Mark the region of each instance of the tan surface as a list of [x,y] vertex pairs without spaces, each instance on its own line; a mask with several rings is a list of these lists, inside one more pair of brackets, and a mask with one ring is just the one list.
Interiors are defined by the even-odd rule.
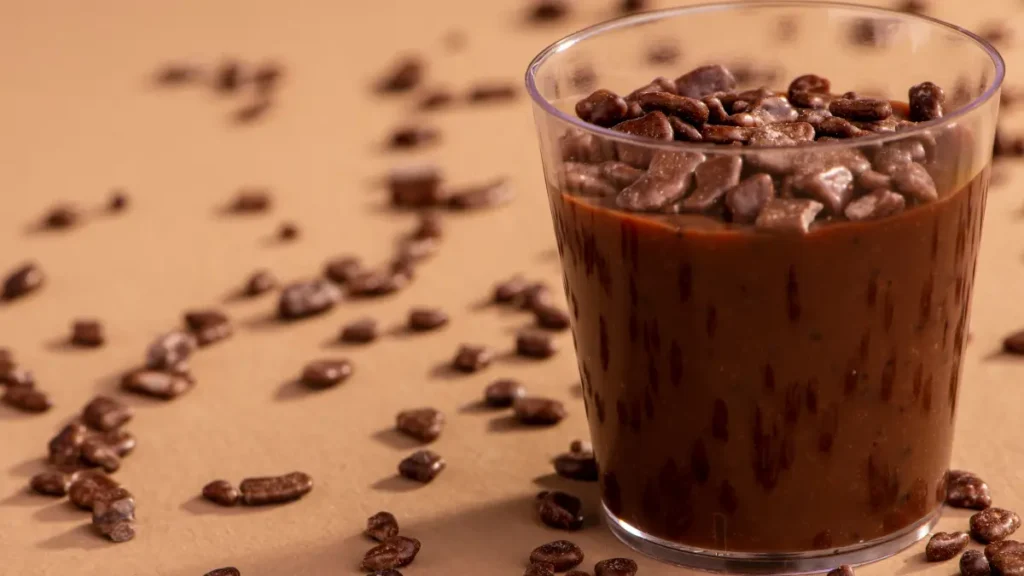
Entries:
[[[421,50],[430,56],[430,77],[458,89],[480,76],[518,80],[529,58],[561,33],[608,16],[608,2],[594,0],[565,25],[540,29],[519,26],[516,1],[245,2],[104,0],[97,2],[7,2],[0,11],[0,271],[32,257],[50,274],[44,293],[0,310],[0,345],[11,346],[57,403],[49,414],[27,417],[0,406],[0,574],[200,575],[217,566],[237,565],[245,575],[350,574],[369,545],[360,534],[365,518],[381,508],[397,513],[404,532],[422,539],[424,549],[407,574],[519,574],[532,547],[564,535],[538,524],[529,501],[542,484],[569,487],[596,509],[595,487],[551,480],[548,460],[586,430],[568,334],[558,337],[564,352],[540,365],[503,360],[485,372],[457,379],[433,374],[461,342],[487,343],[505,351],[525,317],[476,308],[495,280],[517,269],[558,284],[558,270],[527,99],[514,105],[439,113],[444,145],[422,155],[441,160],[453,182],[475,181],[499,173],[511,175],[521,195],[509,209],[449,219],[443,251],[410,290],[388,300],[344,304],[327,316],[283,328],[267,322],[274,298],[225,306],[240,328],[236,338],[201,353],[193,363],[200,386],[172,404],[129,399],[139,412],[130,426],[140,444],[117,477],[138,496],[139,536],[130,544],[112,545],[91,533],[86,515],[61,502],[25,493],[28,477],[41,469],[47,438],[96,392],[113,392],[118,372],[139,361],[150,337],[177,324],[183,308],[220,303],[254,267],[265,266],[287,280],[315,274],[331,254],[355,252],[374,262],[387,256],[393,237],[412,222],[384,211],[376,180],[397,158],[378,149],[385,129],[411,113],[408,100],[370,102],[367,87],[396,50]],[[1024,436],[1019,419],[1023,395],[1020,362],[990,358],[1006,331],[1020,327],[1019,288],[1024,282],[1019,243],[1019,196],[1006,184],[990,195],[954,462],[984,474],[1005,507],[1024,509]],[[210,64],[225,53],[257,61],[269,56],[287,64],[288,80],[269,119],[253,127],[238,128],[226,121],[234,105],[205,90],[156,91],[146,82],[158,63],[184,58]],[[431,404],[449,414],[449,427],[434,448],[449,460],[449,469],[430,486],[415,489],[394,477],[396,463],[415,446],[389,431],[396,411]],[[299,503],[264,509],[218,509],[195,498],[209,479],[281,473],[295,469],[312,473],[317,488]],[[548,430],[508,431],[503,416],[471,410],[486,382],[505,374],[520,377],[535,391],[570,402],[570,418]],[[356,351],[328,345],[342,323],[367,313],[394,327],[415,304],[439,304],[452,313],[453,323],[440,334],[395,338]],[[67,235],[28,234],[25,229],[52,202],[65,199],[99,207],[114,184],[128,187],[136,204],[124,218],[97,218]],[[356,376],[340,388],[309,396],[285,384],[311,357],[346,354],[357,364]],[[279,200],[272,216],[242,220],[217,218],[216,209],[246,183],[271,185]],[[72,317],[102,317],[110,331],[110,345],[96,352],[69,351],[60,345]],[[1001,13],[1019,19],[1017,2],[988,3],[948,2],[937,14],[971,27]],[[894,559],[857,571],[861,574],[951,574],[953,565],[925,566],[920,545]],[[601,526],[570,536],[587,551],[586,567],[602,557],[630,554]],[[284,217],[300,221],[305,236],[293,246],[273,246],[268,239]],[[469,31],[469,50],[452,55],[443,49],[442,34],[455,28]],[[962,529],[968,514],[953,510],[942,520],[941,529]],[[642,558],[642,575],[681,573]],[[501,141],[484,136],[499,125]]]

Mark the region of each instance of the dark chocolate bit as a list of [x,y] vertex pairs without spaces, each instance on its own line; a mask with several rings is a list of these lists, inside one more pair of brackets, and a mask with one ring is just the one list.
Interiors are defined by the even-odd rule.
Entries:
[[892,182],[896,190],[909,199],[924,203],[937,200],[938,196],[935,183],[928,171],[919,163],[910,163],[897,168],[892,175]]
[[492,208],[505,204],[514,199],[515,195],[514,191],[506,178],[498,177],[483,183],[472,185],[453,191],[448,198],[448,207],[455,210],[470,210]]
[[[1017,542],[1011,542],[993,551],[989,559],[993,573],[1002,576],[1019,576],[1024,574],[1024,544]],[[985,556],[989,556],[989,548],[991,545],[985,549]]]
[[341,256],[332,259],[325,263],[323,273],[326,278],[337,284],[342,285],[347,283],[358,275],[364,271],[361,260],[359,258],[351,256]]
[[729,92],[735,90],[737,83],[731,72],[721,65],[709,65],[697,68],[676,79],[676,91],[679,95],[699,99],[717,92]]
[[248,278],[242,292],[246,297],[253,297],[261,295],[273,290],[277,287],[278,283],[276,278],[273,274],[266,270],[257,270]]
[[495,285],[493,293],[493,302],[501,304],[514,302],[522,296],[528,285],[526,280],[520,275],[516,275]]
[[881,189],[890,189],[892,185],[891,176],[872,170],[868,170],[857,175],[856,180],[857,186],[866,191],[871,191]]
[[540,359],[549,358],[557,352],[558,348],[550,334],[532,329],[528,329],[519,332],[516,337],[516,350],[517,354],[524,357]]
[[160,399],[169,400],[178,397],[192,388],[193,382],[188,376],[168,371],[141,369],[129,372],[122,377],[121,388],[127,391]]
[[218,310],[210,309],[185,312],[184,319],[186,325],[195,337],[199,346],[204,347],[230,337],[233,333],[233,329],[227,315]]
[[967,471],[953,470],[949,472],[947,487],[946,503],[953,507],[983,510],[991,506],[992,502],[989,486],[979,477]]
[[248,506],[255,506],[282,503],[297,500],[309,493],[313,487],[313,480],[309,475],[302,472],[293,472],[282,476],[249,478],[243,480],[240,484],[241,502]]
[[344,359],[326,359],[309,362],[304,368],[300,378],[302,383],[310,388],[320,390],[335,386],[347,380],[353,374],[353,366],[350,360]]
[[407,566],[413,562],[421,548],[421,543],[417,539],[401,536],[397,536],[388,539],[368,551],[362,560],[361,567],[364,571],[385,571],[392,570],[396,568]]
[[22,386],[8,386],[2,397],[2,402],[11,407],[22,412],[31,413],[40,413],[48,411],[52,406],[52,402],[46,393],[34,387]]
[[476,372],[490,365],[493,359],[494,354],[492,350],[483,346],[461,345],[452,363],[453,368],[461,372],[470,373]]
[[961,576],[989,576],[991,572],[989,561],[981,551],[975,550],[967,550],[961,557],[959,563],[960,572]]
[[425,443],[432,442],[438,438],[443,431],[446,421],[445,417],[439,410],[432,408],[419,408],[399,412],[396,418],[396,430]]
[[582,528],[584,519],[582,511],[582,503],[579,498],[564,492],[556,491],[543,491],[537,495],[535,502],[538,513],[543,523],[550,527],[565,530],[577,530]]
[[285,242],[295,240],[301,235],[301,231],[299,227],[296,223],[288,221],[280,223],[277,234],[278,239]]
[[133,434],[123,429],[117,429],[102,434],[97,437],[113,450],[121,459],[130,454],[136,447],[136,440]]
[[674,116],[668,116],[669,122],[672,127],[674,135],[674,140],[688,142],[700,142],[704,140],[700,130]]
[[755,128],[748,127],[721,125],[714,125],[708,124],[701,129],[701,133],[703,141],[714,144],[723,144],[746,143],[755,132]]
[[80,211],[74,206],[70,204],[59,204],[51,208],[44,216],[41,223],[43,227],[55,230],[66,229],[73,227],[79,223],[81,219]]
[[816,132],[819,137],[828,137],[845,139],[861,137],[867,134],[867,133],[846,119],[834,116],[830,116],[820,120],[815,127]]
[[905,207],[905,200],[903,196],[886,189],[877,189],[850,202],[844,210],[845,216],[852,221],[860,221],[873,220],[887,217],[902,211]]
[[494,408],[506,408],[512,406],[516,400],[526,396],[526,387],[517,381],[512,379],[500,379],[493,382],[486,387],[484,393],[484,401],[487,406]]
[[94,348],[102,346],[105,342],[105,338],[103,326],[98,320],[86,319],[76,320],[72,325],[70,343],[76,347],[89,348]]
[[874,154],[873,161],[874,167],[879,173],[891,176],[900,168],[914,162],[919,162],[925,159],[926,153],[921,142],[908,140],[889,144],[882,147]]
[[548,22],[562,19],[568,15],[570,11],[568,0],[534,0],[534,3],[529,12],[529,19],[536,22]]
[[91,466],[101,467],[108,473],[116,472],[120,467],[120,459],[115,450],[100,439],[96,438],[87,438],[82,445],[81,458],[84,463]]
[[230,211],[237,214],[256,214],[268,211],[272,206],[273,201],[269,191],[265,188],[250,187],[239,190],[229,207]]
[[854,569],[850,566],[844,564],[828,572],[826,576],[855,576]]
[[117,482],[102,472],[97,470],[80,472],[76,474],[68,490],[69,498],[73,504],[84,510],[93,510],[96,504],[103,501],[109,502],[123,498],[131,495],[126,491]]
[[797,119],[798,122],[805,122],[811,125],[816,131],[824,119],[833,117],[827,109],[801,109]]
[[533,310],[538,326],[550,330],[561,331],[569,328],[570,324],[570,319],[568,313],[560,308],[546,303],[542,303],[534,307]]
[[531,563],[524,572],[522,576],[555,576],[554,566],[549,563]]
[[278,304],[278,316],[283,320],[292,320],[310,317],[329,311],[341,300],[342,294],[337,286],[327,280],[316,279],[308,281],[297,282],[285,287],[280,296]]
[[729,188],[738,185],[742,168],[742,159],[738,156],[719,156],[708,160],[697,167],[694,172],[696,184],[694,190],[681,204],[681,210],[691,212],[703,212],[709,210],[718,204]]
[[98,395],[83,408],[82,421],[90,428],[97,431],[106,432],[118,429],[133,418],[134,412],[130,407],[111,397]]
[[[748,142],[751,146],[784,147],[813,141],[815,136],[815,129],[811,124],[804,122],[793,122],[791,123],[783,123],[771,124],[755,129],[751,135]],[[747,159],[755,165],[768,165],[777,164],[781,172],[788,171],[788,162],[780,164],[766,161],[764,156],[752,156]],[[781,157],[789,157],[788,154]]]
[[399,526],[396,518],[392,513],[385,511],[381,511],[368,518],[366,528],[364,532],[367,536],[377,541],[382,542],[399,535]]
[[35,474],[30,481],[30,488],[35,492],[42,495],[60,497],[67,495],[72,479],[72,475],[57,471],[48,471]]
[[48,442],[48,461],[53,465],[59,468],[68,468],[77,467],[80,459],[81,447],[88,435],[88,431],[85,426],[76,422],[67,425]]
[[418,105],[420,109],[425,111],[442,109],[451,105],[455,99],[454,95],[449,90],[438,88],[424,94],[420,100]]
[[202,497],[221,506],[229,507],[234,506],[239,502],[240,496],[240,492],[236,487],[226,480],[213,480],[205,485],[202,490]]
[[584,196],[605,197],[614,195],[620,190],[602,177],[599,165],[571,162],[566,162],[563,166],[561,174],[562,185],[566,191],[575,193]]
[[851,198],[854,190],[853,183],[854,176],[850,170],[844,166],[837,166],[818,172],[801,176],[794,181],[794,187],[804,194],[821,203],[829,213],[834,215],[841,214]]
[[627,102],[623,98],[608,90],[601,89],[594,92],[576,104],[575,109],[577,116],[583,120],[600,126],[611,127],[625,119],[628,111]]
[[700,127],[707,122],[709,115],[708,106],[701,100],[684,96],[680,96],[667,92],[650,92],[638,96],[637,101],[645,112],[660,111],[670,116],[678,118],[693,126]]
[[1008,551],[1019,550],[1024,550],[1024,543],[1011,540],[1003,540],[986,545],[983,551],[985,558],[991,562],[996,556]]
[[14,300],[25,296],[40,289],[45,281],[45,277],[41,269],[35,263],[26,263],[11,271],[5,279],[2,292],[0,295],[0,300]]
[[[1003,350],[1005,353],[1017,355],[1024,355],[1024,330],[1013,333],[1003,339]],[[951,479],[950,482],[954,482]]]
[[716,124],[725,122],[729,115],[720,97],[726,96],[722,94],[717,94],[715,95],[705,96],[701,101],[708,107],[709,111],[708,121]]
[[410,311],[408,319],[408,326],[411,330],[421,332],[434,330],[444,326],[449,322],[449,317],[443,310],[436,308],[415,308]]
[[184,63],[170,63],[161,68],[156,75],[156,79],[157,83],[165,86],[179,86],[196,81],[202,77],[202,69],[195,65]]
[[129,541],[135,537],[135,503],[133,497],[129,495],[124,495],[119,498],[106,500],[102,499],[96,501],[93,508],[92,524],[99,533],[118,543]]
[[830,102],[829,110],[833,115],[850,120],[872,122],[886,119],[892,115],[892,107],[890,102],[878,99],[862,98],[856,99],[840,98]]
[[479,104],[486,103],[511,101],[516,99],[519,94],[516,84],[496,81],[489,81],[479,83],[470,90],[468,97],[469,102]]
[[514,400],[513,407],[515,416],[522,424],[538,426],[549,426],[559,423],[567,414],[563,404],[556,400],[538,397],[521,397]]
[[943,90],[935,84],[930,82],[925,82],[909,88],[908,100],[910,111],[910,120],[917,122],[932,120],[943,117],[943,105],[945,101],[945,95]]
[[420,58],[413,56],[406,56],[397,62],[393,67],[378,83],[378,90],[382,92],[391,92],[393,93],[409,91],[419,85],[424,75],[425,69],[425,64]]
[[754,101],[749,108],[749,113],[765,123],[786,123],[796,121],[799,115],[797,111],[785,97],[774,95],[760,98]]
[[432,206],[440,203],[442,199],[441,188],[442,177],[438,168],[430,164],[405,166],[393,169],[388,176],[388,184],[392,206],[404,208],[419,208]]
[[613,130],[635,136],[656,140],[668,141],[673,139],[673,130],[665,114],[659,111],[655,111],[647,114],[639,118],[622,122],[614,126]]
[[937,532],[931,537],[926,546],[925,554],[928,562],[941,562],[949,560],[955,557],[963,551],[968,545],[970,540],[969,535],[965,532]]
[[895,9],[902,12],[921,15],[926,13],[929,7],[928,3],[924,0],[902,0],[895,5]]
[[343,327],[339,338],[341,342],[356,344],[363,344],[372,342],[376,340],[379,334],[378,323],[375,319],[367,317],[358,319],[347,324]]
[[824,95],[827,97],[831,91],[831,83],[827,78],[812,74],[808,74],[797,77],[790,83],[787,93],[789,100],[794,104],[804,107],[812,107],[816,108],[820,106],[811,106],[805,103],[797,102],[804,95],[808,96],[815,95]]
[[571,450],[567,453],[561,454],[554,459],[553,463],[556,473],[562,477],[580,481],[597,481],[599,477],[599,469],[591,446],[571,446],[579,450]]
[[221,63],[214,77],[214,89],[222,93],[226,94],[235,92],[240,86],[242,82],[242,73],[240,64],[236,60],[227,59]]
[[241,576],[241,572],[237,568],[233,567],[225,567],[221,568],[215,569],[205,574],[204,576]]
[[146,359],[146,367],[157,370],[173,370],[180,366],[185,365],[197,346],[195,338],[192,334],[179,330],[173,330],[158,337],[152,342],[147,350]]
[[627,102],[635,101],[640,95],[651,92],[663,92],[676,93],[676,87],[675,82],[664,77],[659,77],[655,78],[649,83],[636,89],[626,97]]
[[543,563],[550,564],[553,568],[555,572],[564,572],[581,564],[584,558],[584,554],[581,548],[574,543],[566,540],[559,540],[545,544],[534,549],[530,555],[530,562],[533,564]]
[[600,561],[595,565],[595,576],[635,576],[638,571],[638,567],[635,561],[627,558],[613,558]]
[[264,96],[268,95],[276,89],[280,84],[284,75],[284,70],[282,65],[276,62],[264,62],[257,67],[252,76],[252,80],[257,92]]
[[970,517],[970,531],[972,536],[981,543],[989,543],[1001,541],[1013,534],[1021,525],[1020,517],[1012,511],[996,507],[990,507]]
[[647,8],[648,4],[647,0],[619,0],[619,8],[620,12],[627,14],[644,10]]
[[440,131],[433,127],[424,125],[412,124],[413,125],[400,126],[394,130],[389,138],[389,146],[394,149],[411,149],[435,143],[440,139]]
[[821,203],[813,200],[799,199],[773,198],[766,203],[755,221],[755,226],[759,229],[779,232],[802,233],[807,233],[811,224],[819,212],[825,207]]
[[438,454],[429,450],[419,450],[401,461],[398,467],[399,474],[404,477],[425,484],[434,480],[446,467],[446,461]]
[[775,196],[774,182],[769,174],[759,173],[748,178],[728,190],[725,195],[725,202],[732,216],[733,222],[749,224],[754,222],[767,202]]
[[705,159],[703,154],[687,152],[657,152],[652,159],[648,171],[631,185],[622,190],[616,198],[616,204],[621,208],[632,211],[658,211],[681,199],[687,192],[693,171]]
[[520,308],[531,311],[542,305],[551,305],[553,297],[549,286],[543,282],[534,282],[527,286],[524,290],[519,300]]
[[11,387],[33,387],[35,384],[35,379],[32,372],[24,368],[12,364],[0,365],[0,385]]

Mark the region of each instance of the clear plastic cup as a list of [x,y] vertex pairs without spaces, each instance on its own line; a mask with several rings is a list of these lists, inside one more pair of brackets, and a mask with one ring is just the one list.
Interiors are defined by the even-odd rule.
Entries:
[[[810,572],[885,558],[923,537],[936,524],[944,499],[977,254],[1004,66],[995,49],[969,32],[933,19],[867,7],[835,4],[761,1],[682,8],[641,14],[592,27],[555,43],[534,59],[527,73],[566,288],[590,428],[599,465],[604,512],[611,530],[628,545],[659,559],[697,568],[750,573]],[[625,95],[659,75],[673,78],[708,62],[775,72],[757,75],[741,90],[763,84],[782,93],[795,76],[814,72],[831,79],[833,90],[889,99],[898,110],[910,87],[928,80],[946,88],[945,117],[864,137],[776,148],[651,141],[585,123],[574,116],[574,105],[598,86]],[[807,193],[785,178],[822,160],[850,170],[860,195],[865,171],[881,172],[886,153],[903,149],[932,176],[938,196],[933,202],[908,197],[904,211],[872,221],[848,221],[842,207],[828,206],[806,234],[766,231],[744,222],[732,206],[694,215],[677,202],[626,211],[619,197],[624,187],[668,157],[702,154],[705,161],[742,162],[743,178],[767,173],[778,195]],[[681,43],[683,61],[670,66],[647,63],[648,49],[669,39]],[[891,172],[884,185],[899,189]]]

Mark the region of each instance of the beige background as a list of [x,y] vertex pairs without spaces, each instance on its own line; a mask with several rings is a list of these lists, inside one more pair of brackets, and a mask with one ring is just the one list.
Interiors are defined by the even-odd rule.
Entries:
[[[198,575],[222,565],[237,565],[245,575],[352,574],[369,543],[360,535],[366,517],[382,508],[396,512],[405,533],[422,539],[423,550],[407,575],[520,574],[532,547],[563,536],[536,521],[530,500],[541,487],[558,486],[582,495],[596,517],[596,487],[553,479],[548,459],[587,432],[568,335],[558,337],[563,353],[543,364],[504,359],[480,374],[454,378],[436,372],[461,342],[486,343],[508,352],[515,330],[530,318],[479,306],[495,281],[517,270],[558,285],[558,269],[528,102],[437,113],[444,143],[429,151],[401,156],[380,151],[387,129],[413,113],[410,99],[370,100],[368,87],[397,51],[420,51],[430,59],[429,80],[461,90],[477,78],[518,81],[530,57],[563,33],[611,16],[611,0],[585,0],[569,22],[542,28],[523,27],[517,0],[473,2],[467,0],[215,1],[208,0],[56,2],[0,2],[0,271],[35,258],[50,276],[45,292],[0,309],[0,345],[10,346],[57,404],[47,415],[22,415],[0,405],[0,574]],[[507,173],[520,194],[505,210],[449,218],[442,251],[410,289],[388,300],[343,304],[326,316],[283,328],[267,321],[275,298],[223,305],[239,326],[237,337],[197,355],[197,389],[171,404],[131,398],[139,447],[116,476],[138,497],[139,536],[129,544],[113,545],[91,533],[87,515],[62,502],[26,493],[27,478],[43,468],[46,441],[96,392],[114,392],[118,373],[139,361],[152,336],[177,324],[184,308],[220,304],[255,267],[268,267],[285,280],[315,275],[326,257],[354,252],[374,263],[388,256],[395,236],[412,225],[411,217],[386,212],[378,179],[393,164],[419,157],[439,160],[455,184]],[[1024,510],[1024,435],[1020,421],[1024,364],[995,356],[1002,335],[1024,325],[1019,295],[1024,282],[1018,166],[1007,166],[1010,181],[994,189],[989,200],[954,461],[985,475],[1000,505]],[[157,66],[172,59],[215,64],[225,54],[256,62],[270,57],[287,65],[287,79],[267,120],[241,128],[228,119],[241,102],[202,89],[158,90],[149,81]],[[195,499],[205,481],[294,471],[312,473],[317,488],[301,502],[263,509],[221,509]],[[449,468],[429,486],[417,487],[394,477],[395,466],[415,445],[390,431],[397,410],[429,404],[448,413],[449,426],[434,448],[448,459]],[[500,376],[520,377],[532,391],[567,401],[571,416],[556,428],[511,431],[504,416],[472,409],[486,383]],[[330,344],[341,324],[362,315],[376,316],[388,329],[401,323],[410,305],[442,305],[454,318],[443,333],[389,338],[355,351]],[[68,199],[96,211],[113,185],[127,187],[135,204],[123,218],[96,217],[67,234],[29,233],[30,226],[51,203]],[[356,375],[343,387],[308,395],[287,382],[312,357],[346,355],[356,363]],[[1019,23],[1023,7],[1011,0],[944,2],[935,14],[972,28],[994,17]],[[218,218],[217,210],[244,183],[272,186],[278,201],[272,215],[249,219]],[[111,342],[98,352],[62,347],[70,320],[81,315],[102,318]],[[925,566],[921,544],[893,559],[859,570],[857,574],[954,574],[955,565]],[[588,570],[598,558],[632,554],[599,525],[570,536],[586,549]],[[271,237],[281,219],[298,220],[305,234],[296,244],[277,246]],[[441,39],[452,29],[468,32],[468,50],[450,54]],[[681,571],[640,558],[642,575],[677,574]],[[967,513],[951,510],[939,528],[964,529]],[[1019,50],[1006,50],[1011,82]]]

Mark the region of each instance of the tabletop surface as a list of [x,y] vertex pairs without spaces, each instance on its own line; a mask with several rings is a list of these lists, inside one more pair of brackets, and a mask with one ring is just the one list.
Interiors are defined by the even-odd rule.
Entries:
[[[517,272],[558,286],[560,276],[528,98],[486,106],[461,106],[429,116],[442,133],[439,145],[402,154],[383,150],[388,129],[417,115],[412,97],[373,98],[372,83],[401,53],[420,53],[428,62],[428,83],[462,91],[481,78],[519,83],[529,58],[566,32],[615,16],[611,1],[582,0],[567,20],[546,26],[525,26],[518,0],[380,0],[369,2],[207,0],[59,2],[4,2],[0,15],[0,271],[33,259],[49,277],[40,294],[0,307],[0,339],[52,397],[55,407],[43,415],[26,415],[0,405],[0,575],[199,576],[216,567],[236,565],[245,576],[353,574],[370,543],[361,533],[367,517],[381,509],[395,512],[404,533],[422,540],[422,552],[405,574],[520,574],[533,547],[566,535],[539,524],[530,501],[539,490],[556,487],[577,493],[596,517],[597,488],[553,476],[550,459],[587,433],[570,336],[556,336],[562,352],[546,362],[522,362],[507,354],[529,316],[484,306],[495,282]],[[989,197],[953,461],[986,477],[1000,506],[1024,510],[1024,437],[1019,416],[1024,399],[1024,361],[999,356],[1001,337],[1024,326],[1021,199],[1014,189],[1021,170],[1008,160]],[[434,160],[456,186],[506,175],[518,196],[506,208],[449,216],[440,253],[424,267],[411,287],[389,298],[342,303],[329,314],[287,326],[272,322],[275,296],[240,301],[229,297],[255,268],[266,268],[285,281],[315,276],[329,256],[354,253],[369,262],[383,262],[415,218],[389,210],[381,179],[392,166]],[[116,545],[94,534],[86,512],[26,490],[29,477],[44,469],[47,440],[96,393],[117,394],[137,410],[129,428],[139,443],[116,476],[137,498],[138,537]],[[236,336],[200,352],[191,364],[199,385],[172,403],[119,395],[119,374],[140,363],[152,337],[179,325],[185,309],[212,306],[230,314]],[[207,87],[160,88],[153,74],[167,62],[192,62],[212,69],[227,56],[252,65],[272,59],[284,65],[285,76],[266,117],[246,125],[232,119],[247,97],[218,95]],[[294,469],[312,474],[316,487],[302,501],[270,508],[219,508],[197,497],[211,479],[281,474]],[[431,448],[445,457],[449,466],[433,483],[420,487],[396,476],[396,464],[419,445],[392,430],[398,410],[431,405],[447,414],[447,429]],[[570,415],[558,426],[541,429],[510,428],[507,415],[478,408],[484,385],[501,376],[520,378],[533,392],[565,401]],[[996,20],[1012,25],[1024,16],[1024,4],[1012,0],[939,2],[931,14],[974,29]],[[645,576],[690,573],[638,557],[596,521],[571,537],[592,561],[614,556],[634,556]],[[351,358],[356,372],[342,387],[307,394],[292,381],[307,361],[323,357]],[[925,564],[922,543],[889,560],[859,569],[859,575],[951,575],[956,566]],[[457,378],[441,369],[461,342],[487,344],[500,352],[493,367]],[[227,218],[222,207],[247,184],[272,189],[275,203],[269,215]],[[97,317],[107,325],[109,343],[98,350],[71,349],[65,342],[72,318]],[[356,348],[335,344],[340,325],[365,315],[379,319],[386,335],[374,345]],[[74,202],[87,211],[84,224],[65,233],[39,232],[33,225],[56,202]],[[451,315],[451,324],[437,333],[412,336],[399,329],[412,306],[440,306]],[[114,187],[124,187],[133,203],[123,216],[104,215],[101,208]],[[286,219],[300,224],[302,236],[290,244],[275,241],[275,230]],[[968,513],[946,512],[939,530],[965,530]],[[1013,84],[1018,51],[1010,40],[1003,48]]]

